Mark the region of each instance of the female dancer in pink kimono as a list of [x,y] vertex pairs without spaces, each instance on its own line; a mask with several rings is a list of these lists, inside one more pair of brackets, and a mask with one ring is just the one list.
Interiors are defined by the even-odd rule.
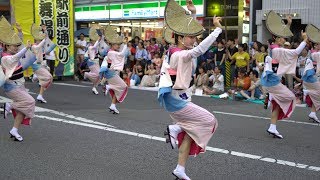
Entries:
[[[35,101],[33,97],[29,95],[24,85],[25,81],[23,75],[23,70],[32,64],[36,59],[34,55],[29,51],[27,54],[27,51],[32,47],[28,40],[27,46],[19,51],[18,52],[19,46],[22,42],[16,33],[12,30],[4,30],[0,29],[0,32],[3,33],[0,38],[0,42],[4,43],[4,52],[2,53],[1,64],[4,70],[6,79],[5,84],[2,86],[6,94],[13,102],[7,105],[11,107],[4,107],[5,115],[7,109],[12,111],[14,118],[14,124],[12,128],[9,133],[12,138],[17,141],[23,141],[22,136],[18,132],[20,124],[29,125],[31,124],[31,120],[34,116],[35,105]],[[28,56],[28,58],[21,59],[24,56]],[[4,17],[0,20],[4,22]],[[10,37],[9,39],[5,37]],[[6,36],[2,36],[4,34]]]
[[93,46],[89,46],[88,50],[85,56],[85,60],[90,70],[90,72],[85,72],[84,74],[84,78],[86,78],[90,80],[93,84],[92,92],[96,95],[98,95],[99,94],[96,88],[100,82],[99,71],[100,70],[99,61],[97,57],[98,49],[98,45],[100,44],[101,38],[100,36],[99,40],[97,40]]
[[[44,52],[43,49],[46,42],[51,40],[48,38],[46,33],[41,34],[42,33],[32,33],[32,36],[33,35],[35,40],[35,44],[33,44],[31,49],[36,56],[37,60],[36,61],[32,66],[33,71],[35,76],[33,77],[33,81],[39,80],[40,89],[39,94],[37,97],[37,100],[42,103],[47,103],[47,102],[43,97],[44,91],[48,89],[48,87],[52,84],[53,78],[49,71],[46,67],[47,67],[46,63],[43,60],[43,54],[46,53],[50,53],[48,52]],[[46,27],[42,25],[42,32],[46,32]],[[50,49],[51,52],[54,48],[55,47],[51,48]]]
[[[221,18],[213,18],[213,23],[216,27],[216,29],[194,49],[193,46],[196,40],[196,36],[202,33],[203,27],[192,18],[186,14],[184,9],[179,6],[174,0],[168,0],[165,12],[166,16],[166,23],[170,29],[174,31],[175,40],[178,48],[173,54],[169,55],[170,67],[164,62],[162,67],[158,95],[158,100],[163,107],[168,111],[175,124],[167,126],[167,132],[164,134],[168,135],[167,142],[170,143],[172,148],[176,148],[177,147],[176,143],[178,142],[179,153],[178,158],[178,163],[172,174],[178,179],[182,179],[189,180],[190,178],[186,175],[185,168],[187,160],[190,155],[196,156],[200,153],[204,153],[207,145],[218,125],[217,121],[213,114],[203,108],[185,100],[182,97],[176,96],[175,90],[185,90],[189,88],[192,79],[193,59],[205,53],[210,46],[216,39],[222,31],[220,22]],[[177,21],[186,22],[185,28],[178,28],[172,20],[178,16],[174,13],[177,12],[181,15]],[[176,77],[174,85],[170,86],[171,81],[168,70],[170,68],[176,70]],[[188,1],[188,9],[191,10],[192,14],[195,14],[195,10],[192,1]]]
[[127,45],[124,45],[122,50],[123,51],[119,52],[120,48],[120,45],[123,41],[121,37],[112,30],[109,30],[109,31],[105,33],[105,36],[110,43],[111,44],[111,48],[108,53],[106,57],[106,59],[111,60],[111,64],[110,68],[108,68],[107,61],[105,59],[101,66],[100,73],[100,78],[106,78],[108,85],[106,85],[106,89],[105,93],[107,94],[109,92],[112,99],[112,102],[109,108],[110,112],[112,112],[115,114],[119,114],[119,110],[116,108],[116,104],[119,103],[123,102],[127,94],[128,90],[128,88],[125,82],[120,77],[120,73],[123,69],[124,67],[125,55],[127,51]]
[[317,62],[317,66],[316,71],[314,69],[312,60],[308,59],[306,63],[305,68],[302,79],[303,80],[303,84],[306,90],[304,90],[304,95],[305,93],[306,100],[305,100],[307,104],[311,109],[311,111],[309,115],[308,116],[310,120],[312,120],[317,123],[320,123],[320,121],[315,113],[320,110],[320,83],[315,75],[320,73],[320,52],[315,52],[313,53],[312,54],[312,59]]
[[[295,73],[296,64],[297,62],[298,56],[302,51],[305,47],[308,39],[306,33],[301,32],[302,37],[304,40],[297,49],[293,49],[277,48],[272,49],[272,58],[269,56],[266,57],[265,62],[265,68],[261,78],[261,83],[264,88],[269,94],[269,102],[271,102],[272,106],[271,122],[267,132],[275,137],[282,139],[283,137],[277,130],[276,125],[277,121],[286,118],[290,117],[294,110],[296,105],[295,96],[287,87],[280,83],[280,77],[285,74],[291,74]],[[275,75],[272,70],[272,59],[277,59],[279,62],[279,66],[277,72],[278,75]]]

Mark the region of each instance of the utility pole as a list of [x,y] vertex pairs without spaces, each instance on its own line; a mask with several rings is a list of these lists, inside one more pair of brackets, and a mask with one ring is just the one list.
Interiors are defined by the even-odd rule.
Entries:
[[226,10],[227,12],[226,4],[226,0],[224,0],[224,19],[225,33],[225,37],[226,43],[228,41],[227,30],[227,17],[226,19],[227,15],[227,14]]

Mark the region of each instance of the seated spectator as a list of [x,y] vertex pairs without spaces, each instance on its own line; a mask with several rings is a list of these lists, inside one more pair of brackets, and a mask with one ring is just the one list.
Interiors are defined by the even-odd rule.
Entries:
[[208,86],[208,75],[207,75],[205,70],[204,68],[200,66],[198,69],[199,73],[198,76],[197,74],[194,82],[195,88],[199,89],[203,89],[204,87]]
[[155,53],[160,53],[160,50],[157,44],[156,43],[156,38],[151,38],[149,46],[145,46],[146,48],[146,49],[150,55],[150,59],[148,60],[152,60],[154,57]]
[[129,67],[133,68],[133,66],[134,66],[136,62],[135,57],[136,50],[134,46],[133,46],[131,42],[128,42],[128,47],[129,55],[128,53],[127,63],[129,66]]
[[156,82],[156,77],[157,73],[155,67],[156,66],[152,63],[148,65],[147,65],[146,69],[145,67],[144,75],[141,81],[141,84],[138,86],[147,87],[154,87]]
[[130,80],[132,75],[131,68],[130,67],[126,67],[125,70],[124,74],[125,72]]
[[233,90],[229,90],[228,92],[231,96],[232,95],[240,93],[241,90],[248,90],[251,84],[251,82],[250,78],[246,76],[246,69],[240,69],[238,73],[238,79],[237,77],[234,81],[234,88]]
[[121,75],[123,75],[123,78],[124,82],[128,85],[126,86],[130,86],[130,79],[127,73],[125,72]]
[[209,78],[209,81],[214,83],[213,84],[211,87],[204,87],[204,93],[208,95],[219,95],[223,93],[224,93],[224,77],[221,73],[221,67],[215,67],[214,72]]
[[154,57],[151,62],[154,63],[155,68],[156,68],[158,74],[160,74],[160,72],[162,64],[162,59],[160,57],[160,53],[156,52],[154,56]]
[[203,63],[202,67],[203,67],[208,71],[213,71],[216,66],[215,65],[213,59],[206,59],[208,60],[204,63]]
[[148,53],[144,47],[143,42],[139,42],[138,44],[138,48],[136,50],[135,58],[137,62],[143,66],[146,64],[148,57]]
[[144,75],[144,71],[141,64],[137,62],[136,66],[135,64],[133,68],[133,72],[131,78],[131,79],[135,81],[135,84],[134,85],[136,86],[140,84],[141,80]]
[[241,89],[240,94],[247,99],[251,99],[253,100],[257,98],[258,99],[264,99],[264,97],[262,89],[260,82],[259,73],[255,70],[251,71],[250,72],[249,77],[251,81],[251,86],[246,90],[242,90]]

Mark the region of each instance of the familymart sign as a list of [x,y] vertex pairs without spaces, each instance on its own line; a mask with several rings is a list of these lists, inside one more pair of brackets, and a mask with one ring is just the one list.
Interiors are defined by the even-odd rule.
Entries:
[[[78,21],[104,20],[108,20],[110,15],[110,19],[114,20],[119,19],[125,19],[148,18],[159,18],[164,16],[164,11],[167,1],[150,1],[148,2],[127,3],[115,4],[111,4],[110,6],[107,4],[96,5],[78,6],[75,7],[75,20]],[[204,16],[204,0],[193,0],[194,3],[197,10],[197,16]],[[179,0],[178,3],[186,9],[186,0]]]

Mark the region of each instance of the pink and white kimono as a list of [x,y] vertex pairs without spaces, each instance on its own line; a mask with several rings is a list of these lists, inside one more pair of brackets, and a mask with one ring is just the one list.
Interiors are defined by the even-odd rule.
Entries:
[[[184,136],[187,134],[191,137],[193,141],[191,144],[189,155],[197,156],[200,153],[204,153],[207,145],[219,125],[214,115],[205,109],[188,101],[182,96],[176,94],[175,91],[186,90],[189,88],[193,72],[193,59],[205,53],[210,46],[216,39],[222,31],[221,28],[216,28],[211,34],[196,47],[190,50],[178,50],[174,51],[170,58],[170,69],[176,71],[176,79],[172,88],[170,87],[170,83],[165,83],[164,80],[169,78],[169,73],[167,68],[166,72],[161,72],[158,96],[158,100],[163,107],[169,112],[171,117],[176,124],[184,131],[178,134],[178,146],[180,146],[183,141]],[[168,78],[162,78],[167,76]]]
[[303,80],[303,84],[306,89],[304,92],[306,96],[306,102],[309,107],[313,107],[311,106],[314,105],[316,109],[316,111],[319,111],[320,109],[320,83],[314,75],[320,73],[320,52],[314,52],[316,53],[312,53],[312,59],[316,61],[317,63],[316,74],[313,66],[313,62],[309,59],[307,61],[305,68],[304,74],[302,78]]
[[[116,98],[119,103],[123,102],[126,96],[128,91],[128,87],[127,85],[120,76],[119,76],[124,67],[125,58],[125,54],[127,50],[127,46],[125,44],[121,52],[118,52],[110,49],[106,57],[106,58],[112,62],[110,68],[107,68],[107,66],[101,66],[100,72],[101,76],[105,77],[107,79],[110,90],[109,90],[111,97],[116,96]],[[104,63],[102,64],[106,64],[108,63]]]
[[[1,64],[5,72],[6,81],[3,86],[6,95],[14,102],[10,103],[12,108],[12,112],[14,117],[16,116],[16,111],[22,112],[25,116],[24,121],[23,119],[22,124],[27,125],[31,125],[31,120],[34,116],[35,105],[35,101],[33,97],[28,93],[24,86],[23,67],[20,61],[27,51],[27,48],[24,48],[17,53],[18,54],[12,55],[4,53],[1,60]],[[35,57],[28,59],[23,59],[26,61],[35,61]],[[29,63],[23,62],[27,65]]]
[[84,77],[87,78],[93,83],[94,87],[95,87],[99,84],[100,80],[99,74],[100,68],[99,64],[99,60],[95,60],[95,59],[97,52],[98,46],[100,42],[101,41],[97,40],[94,45],[95,46],[89,46],[88,50],[85,56],[86,59],[84,60],[86,61],[88,66],[90,70],[90,72],[86,72],[84,73]]
[[[282,119],[290,117],[294,110],[296,105],[296,99],[294,94],[287,87],[280,83],[276,83],[276,85],[264,86],[264,88],[270,95],[269,99],[272,103],[273,107],[272,111],[274,111],[275,107],[279,106],[280,107],[280,111],[278,116],[278,120],[282,120]],[[278,76],[280,76],[280,77],[285,74],[295,74],[296,65],[298,57],[298,56],[302,51],[306,45],[306,42],[302,42],[297,49],[293,49],[277,48],[272,49],[272,58],[277,60],[279,62],[279,66],[277,72]]]
[[38,44],[36,44],[32,45],[31,49],[34,54],[35,54],[37,59],[35,63],[32,66],[33,71],[36,75],[38,77],[40,86],[45,88],[46,89],[52,84],[53,78],[46,66],[45,62],[43,60],[43,54],[44,54],[43,50],[45,43],[47,39],[45,38]]

